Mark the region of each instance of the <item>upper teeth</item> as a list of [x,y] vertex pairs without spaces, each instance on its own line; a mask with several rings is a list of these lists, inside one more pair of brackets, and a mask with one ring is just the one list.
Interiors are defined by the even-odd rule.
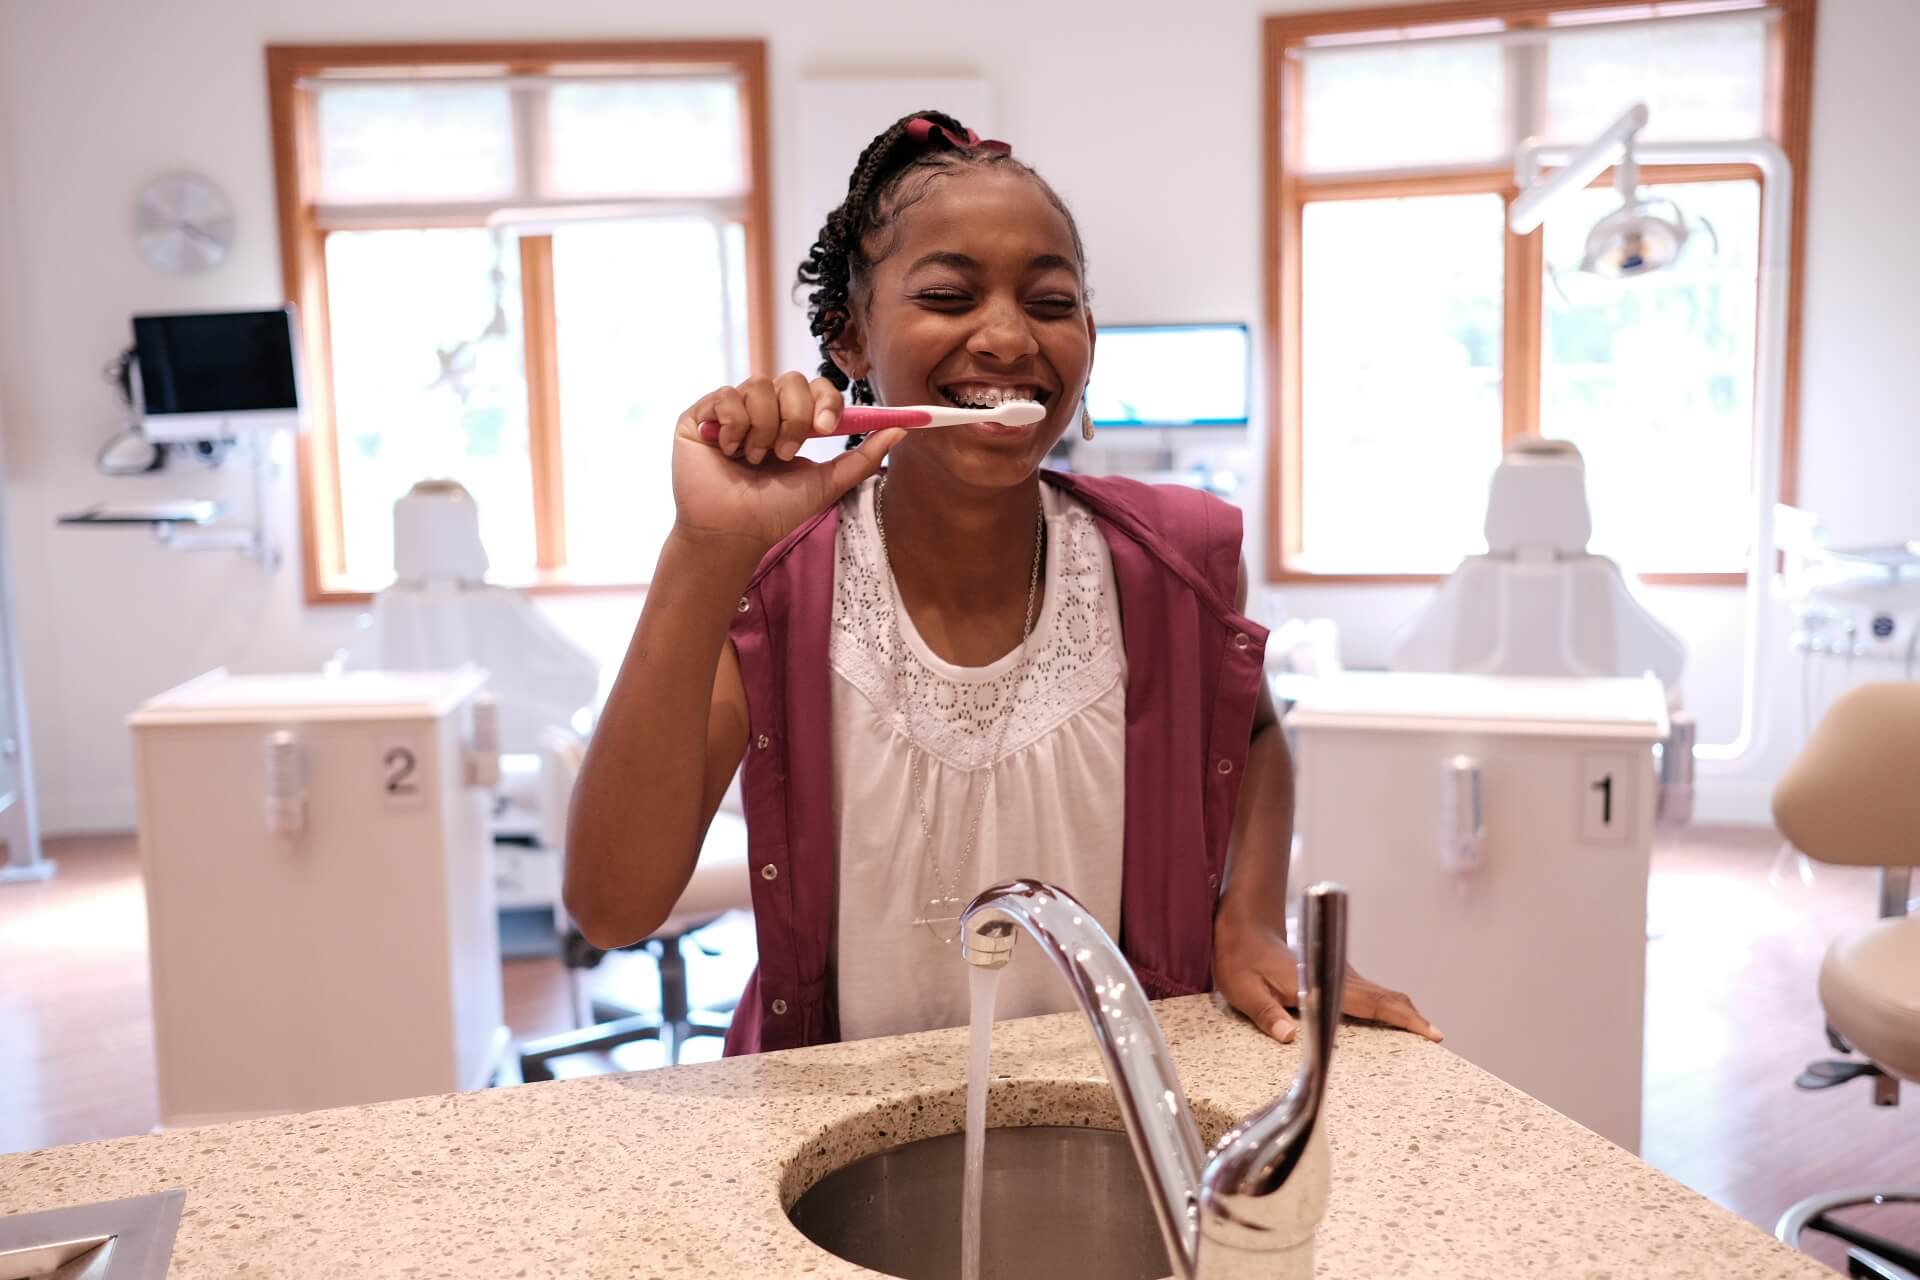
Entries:
[[1034,400],[1038,398],[1038,389],[1032,386],[1006,387],[977,384],[964,384],[950,387],[946,389],[948,395],[958,406],[980,408],[993,408],[1014,400]]

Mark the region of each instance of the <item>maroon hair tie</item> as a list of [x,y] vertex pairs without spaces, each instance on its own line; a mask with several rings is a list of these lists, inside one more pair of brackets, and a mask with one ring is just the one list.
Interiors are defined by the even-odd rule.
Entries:
[[1012,153],[1011,146],[1003,141],[980,138],[975,131],[967,129],[964,139],[945,127],[923,117],[915,117],[907,122],[906,129],[907,135],[923,146],[931,145],[933,138],[937,136],[953,148],[963,150],[979,149],[1008,155]]

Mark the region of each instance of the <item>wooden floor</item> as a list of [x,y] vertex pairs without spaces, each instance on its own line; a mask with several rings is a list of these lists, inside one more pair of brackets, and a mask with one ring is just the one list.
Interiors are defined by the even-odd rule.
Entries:
[[[1852,1186],[1920,1188],[1920,1088],[1897,1110],[1871,1108],[1864,1083],[1812,1095],[1792,1088],[1792,1078],[1809,1059],[1827,1055],[1814,981],[1823,948],[1834,934],[1873,917],[1876,891],[1873,873],[1818,867],[1804,875],[1796,859],[1780,859],[1776,840],[1761,833],[1693,833],[1656,850],[1650,893],[1644,1157],[1668,1174],[1769,1230],[1784,1207],[1809,1194]],[[142,886],[130,838],[88,838],[52,842],[59,875],[47,883],[0,887],[0,1152],[145,1132],[156,1122]],[[504,962],[506,1013],[516,1039],[570,1028],[572,992],[558,959],[542,956]],[[716,960],[695,953],[689,966],[696,999],[737,990],[751,957],[751,929],[725,921],[715,931],[724,953]],[[613,956],[595,975],[602,988],[638,998],[649,988],[650,963],[644,956]],[[1920,1212],[1883,1209],[1873,1221],[1889,1235],[1920,1245]],[[570,1072],[657,1063],[652,1046],[634,1046],[612,1061],[575,1061]],[[694,1041],[688,1059],[713,1057],[718,1042]]]
[[[1920,1189],[1920,1086],[1909,1086],[1900,1108],[1874,1108],[1866,1081],[1819,1092],[1798,1091],[1791,1081],[1809,1060],[1836,1056],[1826,1042],[1815,980],[1827,944],[1838,934],[1872,921],[1878,910],[1878,875],[1873,870],[1822,866],[1785,853],[1772,833],[1719,832],[1657,847],[1650,886],[1643,1158],[1681,1182],[1769,1230],[1786,1207],[1808,1196],[1856,1187]],[[1848,1212],[1843,1218],[1920,1248],[1920,1210],[1904,1208]],[[1810,1251],[1843,1268],[1842,1251],[1818,1239]]]

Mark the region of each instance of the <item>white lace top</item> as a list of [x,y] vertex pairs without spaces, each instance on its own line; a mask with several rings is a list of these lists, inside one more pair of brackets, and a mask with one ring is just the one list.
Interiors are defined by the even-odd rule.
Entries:
[[[1124,821],[1125,667],[1117,598],[1108,548],[1088,509],[1048,485],[1041,485],[1049,534],[1043,601],[1028,645],[1033,667],[1023,682],[1018,650],[983,668],[957,668],[931,653],[906,615],[898,620],[906,651],[896,677],[893,621],[896,602],[872,511],[877,482],[870,481],[842,501],[830,655],[839,888],[834,944],[841,1035],[852,1039],[964,1024],[969,1017],[967,970],[957,949],[912,922],[924,912],[926,844],[914,795],[910,742],[918,745],[927,807],[943,876],[952,876],[965,848],[967,829],[985,788],[973,854],[957,889],[963,901],[991,883],[1018,877],[1041,878],[1071,890],[1118,937]],[[997,992],[997,1017],[1019,1017],[1071,1008],[1067,987],[1030,948],[1017,949]]]

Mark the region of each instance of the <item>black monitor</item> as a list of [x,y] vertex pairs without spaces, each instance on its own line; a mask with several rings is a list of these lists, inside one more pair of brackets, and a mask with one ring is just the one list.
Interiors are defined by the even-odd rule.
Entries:
[[298,427],[300,405],[291,308],[269,310],[136,316],[132,319],[141,393],[143,431],[150,437],[162,440],[219,439],[243,429]]

